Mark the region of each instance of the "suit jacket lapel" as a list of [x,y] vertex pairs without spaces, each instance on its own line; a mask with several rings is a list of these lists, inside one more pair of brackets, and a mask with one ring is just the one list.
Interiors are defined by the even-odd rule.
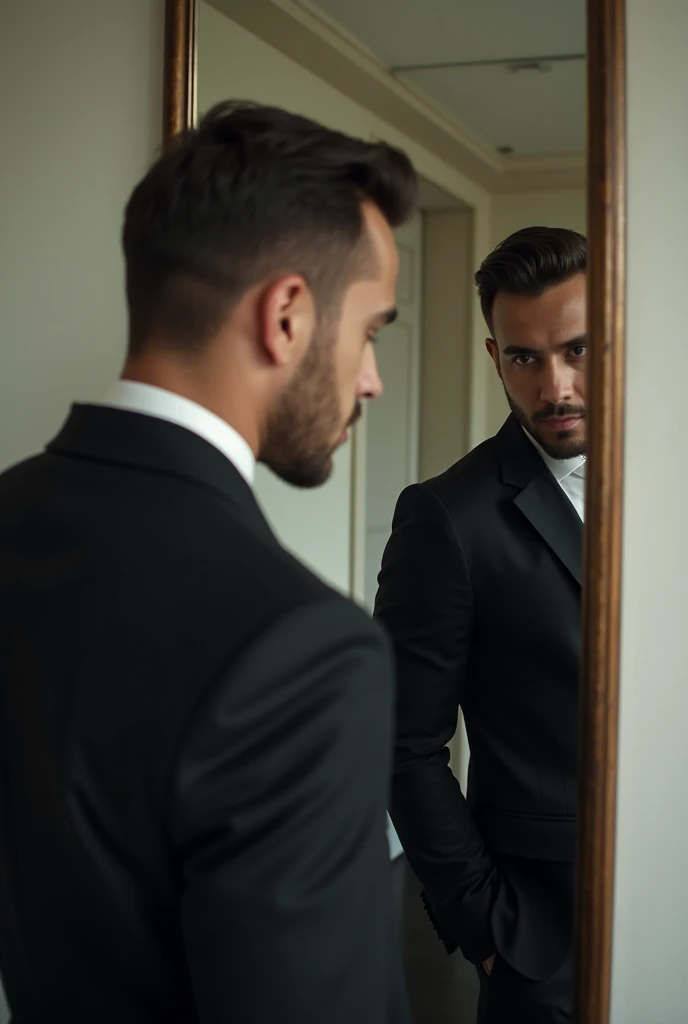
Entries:
[[512,415],[497,436],[497,445],[505,483],[519,489],[513,502],[552,551],[580,585],[582,581],[582,557],[583,525],[576,511],[534,447],[525,436],[519,422]]
[[581,521],[573,506],[547,468],[543,466],[544,472],[534,477],[531,481],[513,500],[516,505],[580,585],[582,581],[582,541],[583,533]]

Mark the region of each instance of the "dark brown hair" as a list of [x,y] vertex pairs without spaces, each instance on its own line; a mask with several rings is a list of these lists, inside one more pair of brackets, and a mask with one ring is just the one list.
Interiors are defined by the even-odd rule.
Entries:
[[373,201],[393,228],[403,223],[412,214],[417,194],[417,177],[406,154],[386,144],[355,139],[288,112],[251,103],[228,101],[211,108],[196,128],[181,135],[135,188],[127,206],[123,234],[127,294],[130,316],[129,349],[135,355],[151,337],[190,352],[204,346],[246,290],[272,274],[299,273],[308,281],[320,314],[333,308],[357,273],[363,277],[366,252],[362,201]]
[[571,229],[540,227],[529,227],[518,231],[499,244],[493,252],[485,259],[475,275],[475,280],[483,314],[491,334],[493,334],[492,310],[497,293],[507,293],[537,297],[550,287],[557,285],[586,270],[587,262],[587,244],[585,236]]

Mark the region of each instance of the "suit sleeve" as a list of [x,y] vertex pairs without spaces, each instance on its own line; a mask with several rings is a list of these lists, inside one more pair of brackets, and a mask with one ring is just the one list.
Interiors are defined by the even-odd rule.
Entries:
[[472,588],[465,559],[448,513],[433,492],[421,484],[405,490],[398,502],[391,535],[382,562],[375,613],[393,639],[397,668],[397,733],[391,807],[391,815],[411,867],[424,888],[424,900],[433,923],[450,953],[459,945],[468,960],[477,964],[496,952],[489,919],[500,882],[457,781],[449,767],[448,744],[455,733],[475,627]]
[[184,741],[174,777],[171,818],[174,850],[183,889],[181,925],[199,1024],[219,1024],[231,1018],[250,1024],[289,1019],[304,1024],[409,1024],[392,912],[386,820],[392,757],[392,669],[389,649],[381,630],[359,609],[342,599],[330,598],[292,613],[266,631],[215,685]]

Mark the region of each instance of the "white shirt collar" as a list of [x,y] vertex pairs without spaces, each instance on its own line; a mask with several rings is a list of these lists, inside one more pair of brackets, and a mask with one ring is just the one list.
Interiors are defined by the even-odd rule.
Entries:
[[99,404],[155,417],[181,426],[196,434],[211,444],[225,455],[249,484],[253,484],[255,473],[255,456],[245,439],[231,426],[209,410],[193,401],[179,395],[154,386],[121,379],[111,387]]
[[585,456],[578,456],[567,459],[555,459],[548,455],[531,434],[523,428],[525,434],[538,451],[546,465],[556,480],[560,483],[568,477],[574,475],[584,478],[586,458]]

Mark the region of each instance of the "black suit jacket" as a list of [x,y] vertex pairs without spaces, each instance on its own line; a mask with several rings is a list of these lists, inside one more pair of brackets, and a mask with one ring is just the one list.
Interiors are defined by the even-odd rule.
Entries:
[[388,646],[379,628],[361,611],[320,582],[278,546],[245,482],[219,450],[179,426],[129,412],[81,405],[46,452],[0,478],[0,965],[16,1024],[150,1024],[291,1021],[300,1024],[408,1021],[394,939],[385,820],[391,764],[392,672]]
[[[496,952],[529,978],[540,979],[557,968],[570,946],[576,799],[577,691],[579,664],[582,525],[576,511],[513,416],[496,437],[484,443],[440,477],[407,489],[399,500],[381,571],[376,614],[390,632],[396,651],[398,682],[398,731],[391,814],[412,867],[421,880],[431,918],[450,952],[459,945],[468,959],[477,963]],[[449,768],[447,745],[455,732],[459,707],[463,710],[471,751],[467,799]]]

